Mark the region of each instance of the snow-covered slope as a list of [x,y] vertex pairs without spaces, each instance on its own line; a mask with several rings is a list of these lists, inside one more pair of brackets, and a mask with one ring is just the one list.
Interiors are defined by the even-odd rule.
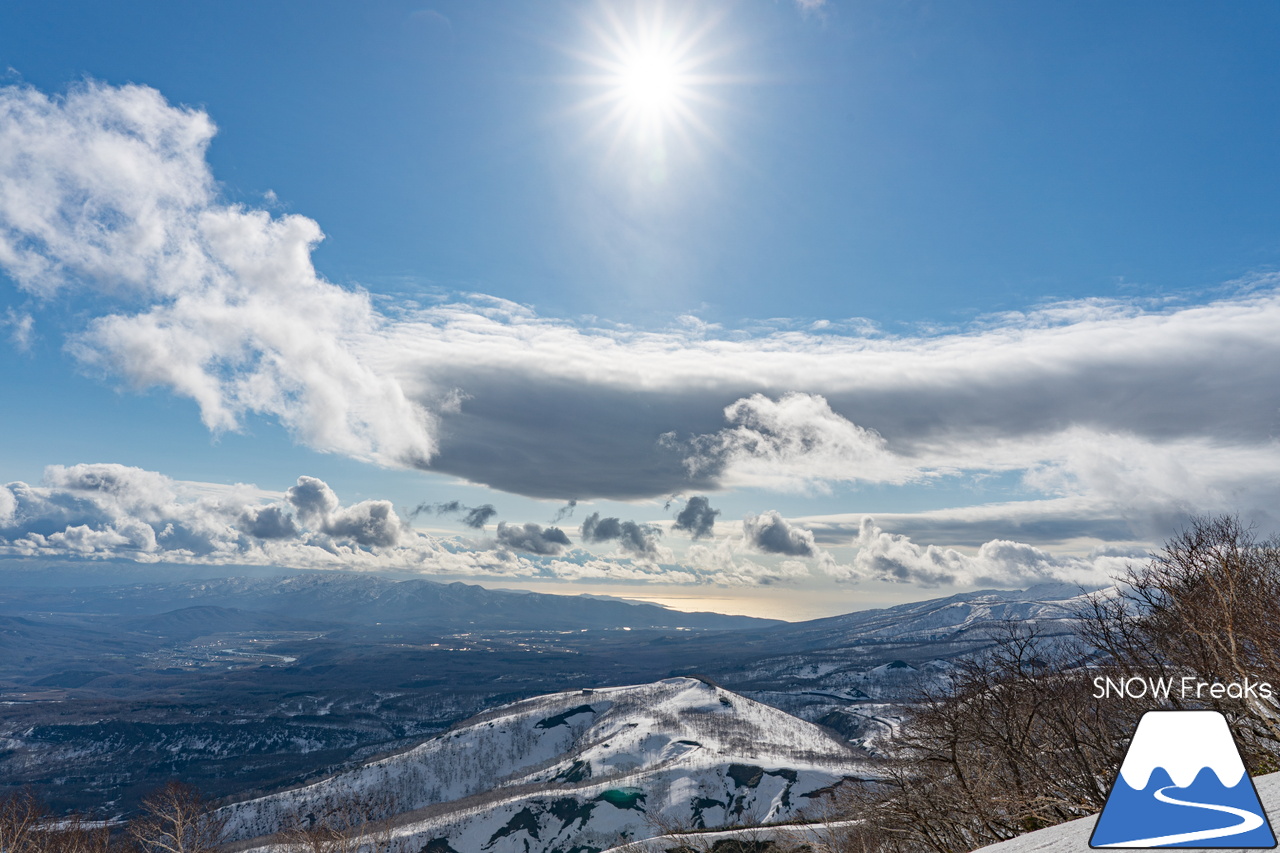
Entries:
[[409,751],[371,763],[318,784],[228,807],[231,832],[239,839],[268,835],[292,815],[312,813],[326,798],[350,796],[351,792],[394,791],[397,799],[397,848],[436,853],[549,853],[573,850],[586,853],[678,828],[790,819],[846,777],[874,775],[846,746],[821,729],[778,710],[693,678],[674,678],[648,685],[563,692],[507,705],[480,716]]

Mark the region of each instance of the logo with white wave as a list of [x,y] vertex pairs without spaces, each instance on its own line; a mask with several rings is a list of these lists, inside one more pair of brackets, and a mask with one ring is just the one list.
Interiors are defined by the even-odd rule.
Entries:
[[1174,847],[1257,849],[1276,847],[1276,840],[1252,782],[1248,776],[1225,718],[1216,711],[1147,711],[1141,719],[1119,773],[1089,842],[1092,848],[1141,848]]

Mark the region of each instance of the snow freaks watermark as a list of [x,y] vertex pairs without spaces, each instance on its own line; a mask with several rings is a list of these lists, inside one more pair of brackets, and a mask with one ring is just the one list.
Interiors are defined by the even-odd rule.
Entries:
[[1093,698],[1152,699],[1242,699],[1271,699],[1278,693],[1269,682],[1256,681],[1246,677],[1239,681],[1227,682],[1207,682],[1192,676],[1155,678],[1148,676],[1120,677],[1116,678],[1100,676],[1093,679]]
[[1201,710],[1193,711],[1148,711],[1142,716],[1089,842],[1092,848],[1144,848],[1177,847],[1253,849],[1275,848],[1276,840],[1267,815],[1243,763],[1225,717],[1217,711]]

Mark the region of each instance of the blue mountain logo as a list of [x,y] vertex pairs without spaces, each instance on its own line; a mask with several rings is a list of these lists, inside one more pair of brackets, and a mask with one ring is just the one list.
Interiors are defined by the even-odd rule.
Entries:
[[1143,715],[1089,843],[1092,848],[1147,848],[1170,847],[1225,848],[1275,848],[1277,843],[1268,818],[1247,773],[1225,718],[1216,711],[1150,711]]

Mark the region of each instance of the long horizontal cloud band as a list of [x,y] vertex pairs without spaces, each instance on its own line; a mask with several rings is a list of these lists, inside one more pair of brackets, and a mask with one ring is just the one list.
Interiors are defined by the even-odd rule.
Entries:
[[[320,226],[302,216],[279,217],[221,201],[204,155],[215,129],[203,112],[171,106],[153,89],[88,84],[56,99],[24,87],[0,88],[0,265],[36,301],[66,292],[89,293],[101,311],[68,343],[73,353],[142,387],[160,386],[195,400],[211,430],[235,429],[252,412],[276,417],[304,445],[384,465],[422,467],[535,497],[633,498],[726,487],[820,489],[839,482],[912,483],[968,472],[1017,471],[1036,496],[1084,496],[1095,515],[1123,507],[1146,519],[1217,507],[1265,510],[1276,503],[1280,456],[1272,439],[1280,398],[1280,298],[1275,277],[1255,280],[1244,294],[1185,308],[1089,300],[996,317],[960,331],[903,338],[773,326],[735,333],[688,320],[665,332],[586,327],[538,316],[527,308],[481,295],[424,309],[375,309],[368,295],[326,282],[310,264]],[[9,319],[30,335],[30,316]]]
[[[493,537],[441,539],[407,526],[387,500],[366,500],[345,506],[325,481],[304,475],[283,494],[264,493],[253,486],[182,482],[152,472],[113,463],[50,466],[40,486],[17,482],[0,486],[0,557],[51,557],[220,566],[265,565],[319,569],[410,570],[433,576],[501,577],[746,586],[794,582],[817,578],[849,582],[876,580],[929,586],[978,583],[1017,586],[1048,580],[1103,581],[1123,565],[1124,557],[1100,552],[1086,557],[1057,555],[1025,543],[998,539],[985,542],[972,555],[936,545],[918,545],[908,537],[883,530],[867,517],[859,520],[854,535],[843,543],[847,558],[842,561],[817,543],[813,532],[771,510],[744,518],[740,532],[713,539],[705,526],[681,559],[659,543],[662,531],[655,525],[590,514],[578,530],[584,542],[617,544],[615,553],[600,555],[574,547],[566,531],[533,523],[498,523]],[[702,511],[714,513],[704,501]]]

